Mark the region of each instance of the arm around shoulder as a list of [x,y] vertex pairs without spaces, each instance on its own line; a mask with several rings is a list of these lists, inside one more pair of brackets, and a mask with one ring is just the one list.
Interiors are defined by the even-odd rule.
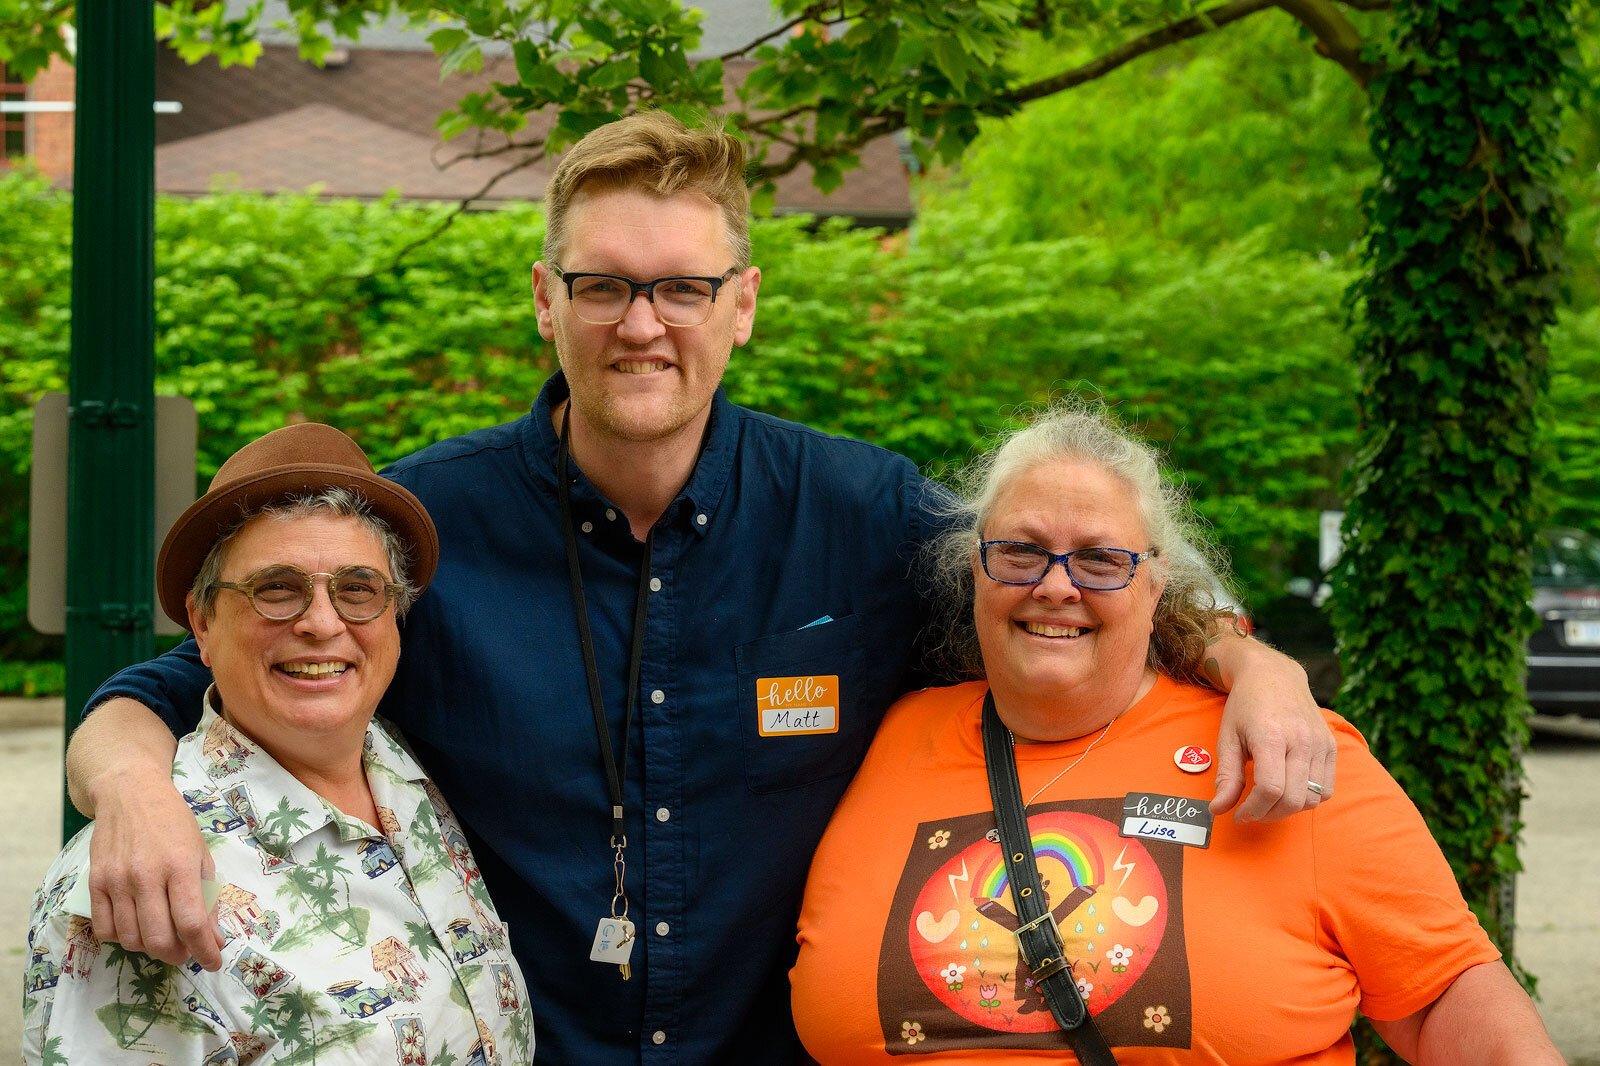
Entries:
[[1293,659],[1219,622],[1211,637],[1204,668],[1214,685],[1229,694],[1218,742],[1217,793],[1210,806],[1213,813],[1220,814],[1235,806],[1244,794],[1244,766],[1246,755],[1254,764],[1254,785],[1234,817],[1241,822],[1272,821],[1312,808],[1332,795],[1335,781],[1336,747],[1333,735],[1312,695],[1304,669]]
[[75,806],[95,819],[90,855],[89,891],[95,936],[175,965],[191,957],[210,970],[220,965],[220,937],[203,901],[201,880],[213,875],[212,861],[192,813],[172,782],[171,770],[176,744],[165,723],[146,707],[131,699],[117,698],[99,707],[75,732],[67,754],[69,787]]
[[147,787],[158,780],[170,787],[171,766],[177,743],[168,727],[152,710],[132,698],[116,697],[99,706],[73,732],[66,759],[68,792],[75,807],[87,817],[95,818],[101,796],[108,793]]

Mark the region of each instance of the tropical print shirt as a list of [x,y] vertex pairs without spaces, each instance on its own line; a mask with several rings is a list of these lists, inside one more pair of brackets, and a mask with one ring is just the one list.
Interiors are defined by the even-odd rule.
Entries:
[[456,818],[417,763],[376,719],[367,729],[363,762],[382,825],[374,828],[333,808],[217,714],[210,693],[199,727],[179,742],[172,776],[199,822],[218,871],[217,918],[225,940],[220,971],[208,973],[192,962],[176,968],[94,937],[88,917],[86,882],[90,830],[75,836],[51,867],[32,903],[24,981],[23,1063],[149,1066],[318,1063],[322,1066],[519,1066],[531,1060],[534,1039],[524,980]]

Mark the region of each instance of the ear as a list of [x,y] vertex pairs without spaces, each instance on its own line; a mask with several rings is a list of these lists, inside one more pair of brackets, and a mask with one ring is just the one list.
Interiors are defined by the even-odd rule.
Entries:
[[533,264],[531,274],[531,285],[536,305],[536,315],[539,332],[546,341],[554,341],[553,311],[548,295],[548,285],[553,282],[553,274],[540,260]]
[[212,666],[208,648],[209,644],[209,621],[198,607],[192,592],[186,595],[185,603],[190,629],[199,647],[202,661],[208,668]]
[[1165,573],[1152,578],[1152,606],[1149,630],[1153,634],[1156,627],[1156,618],[1160,611],[1163,596],[1165,591],[1166,581]]
[[757,299],[761,278],[760,268],[752,266],[741,273],[737,278],[738,292],[734,338],[734,346],[742,346],[748,342],[753,332]]

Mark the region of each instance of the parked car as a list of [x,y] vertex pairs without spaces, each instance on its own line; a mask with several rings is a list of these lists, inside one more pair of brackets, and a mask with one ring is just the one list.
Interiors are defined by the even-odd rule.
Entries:
[[1527,685],[1530,702],[1541,712],[1561,715],[1575,713],[1600,719],[1600,539],[1578,529],[1556,528],[1544,530],[1535,546],[1533,574],[1534,591],[1533,606],[1542,624],[1529,640]]
[[[1540,629],[1531,636],[1527,650],[1527,688],[1530,702],[1538,713],[1550,715],[1577,714],[1600,720],[1600,538],[1578,529],[1558,527],[1541,530],[1533,546],[1533,607],[1540,619]],[[1341,682],[1332,630],[1323,608],[1328,586],[1302,581],[1297,591],[1261,608],[1257,613],[1258,636],[1296,658],[1306,667],[1314,695],[1323,706],[1332,706]]]

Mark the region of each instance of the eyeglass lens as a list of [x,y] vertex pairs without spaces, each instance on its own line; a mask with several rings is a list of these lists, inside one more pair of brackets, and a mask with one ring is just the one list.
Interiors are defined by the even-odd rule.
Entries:
[[[703,324],[709,318],[715,295],[715,287],[701,278],[668,278],[655,282],[651,291],[655,312],[664,324],[683,327]],[[590,324],[607,325],[621,321],[627,313],[636,292],[624,282],[603,276],[587,276],[575,280],[571,287],[571,299],[577,316]]]
[[[315,577],[291,566],[275,566],[260,571],[248,582],[253,588],[253,600],[259,613],[271,620],[287,620],[298,617],[308,608],[313,596],[313,582]],[[387,605],[387,583],[383,575],[368,567],[353,566],[342,568],[328,576],[330,596],[338,614],[349,622],[370,621],[382,614]]]
[[[1068,553],[1066,564],[1069,578],[1078,586],[1094,590],[1114,590],[1125,586],[1132,580],[1136,559],[1132,554],[1122,550],[1090,547]],[[1025,543],[989,542],[984,553],[985,570],[993,580],[1018,584],[1032,584],[1042,580],[1053,560],[1052,554],[1040,546]]]

